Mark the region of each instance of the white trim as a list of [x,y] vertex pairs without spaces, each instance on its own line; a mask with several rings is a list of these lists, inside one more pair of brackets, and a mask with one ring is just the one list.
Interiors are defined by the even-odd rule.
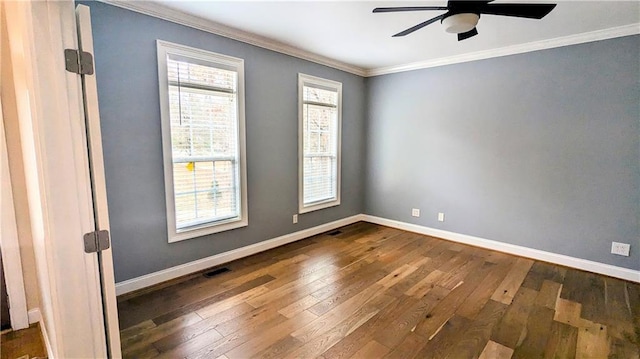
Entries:
[[146,1],[133,1],[99,0],[105,3],[129,10],[190,27],[295,57],[330,67],[364,77],[369,77],[472,61],[559,47],[626,36],[640,34],[640,23],[636,23],[612,28],[571,35],[471,53],[405,64],[368,69],[336,60],[300,49],[262,36],[237,29],[196,16],[166,7],[156,2]]
[[498,57],[529,52],[560,47],[614,38],[632,35],[640,34],[640,23],[636,23],[628,25],[578,34],[521,44],[452,56],[400,65],[397,65],[366,70],[364,76],[369,77],[434,67]]
[[[110,230],[104,168],[103,152],[96,76],[83,76],[83,86],[85,109],[85,119],[87,131],[88,151],[89,155],[95,217],[95,229],[100,230]],[[103,306],[106,328],[107,342],[111,358],[122,358],[115,287],[115,280],[112,256],[112,247],[100,253],[101,258],[102,292]],[[90,9],[87,5],[76,5],[77,28],[79,43],[79,49],[94,54]]]
[[116,284],[116,294],[120,295],[144,288],[199,271],[225,263],[274,248],[319,234],[364,220],[362,214],[349,217],[271,239],[191,262],[121,282]]
[[640,271],[610,265],[563,255],[466,235],[364,214],[359,214],[289,234],[194,261],[124,281],[116,283],[116,294],[121,295],[151,286],[186,275],[258,253],[338,228],[358,222],[363,221],[426,235],[492,250],[525,257],[627,280],[640,283]]
[[227,26],[196,16],[172,9],[152,1],[126,1],[102,0],[102,2],[122,8],[183,25],[207,32],[222,36],[256,46],[302,59],[337,69],[360,76],[365,76],[366,69],[353,65],[349,64],[291,46],[266,37],[244,31]]
[[511,244],[501,242],[457,233],[379,217],[368,215],[362,215],[364,221],[407,231],[418,233],[474,246],[543,261],[618,278],[626,280],[640,283],[640,271],[573,257]]
[[[165,41],[157,40],[157,52],[158,70],[163,155],[168,238],[169,243],[180,241],[247,226],[248,222],[246,151],[245,111],[245,93],[244,60],[242,59]],[[219,66],[232,68],[237,74],[237,124],[238,128],[237,139],[237,157],[239,162],[238,175],[240,179],[239,200],[240,210],[238,216],[227,220],[215,222],[208,222],[200,226],[184,229],[177,229],[176,220],[173,175],[173,154],[171,138],[171,124],[169,102],[167,66],[167,57],[169,53],[203,61]]]
[[41,321],[41,316],[40,309],[38,308],[33,308],[28,311],[28,322],[29,324],[33,324]]
[[85,254],[80,237],[94,228],[92,203],[80,81],[80,76],[65,71],[63,52],[64,48],[78,48],[73,0],[34,2],[3,2],[4,10],[12,9],[7,22],[11,41],[11,57],[15,56],[14,73],[21,80],[23,108],[18,118],[24,168],[30,220],[40,293],[39,307],[42,317],[41,325],[45,327],[50,344],[48,350],[51,358],[81,357],[106,358],[106,352],[97,256]]
[[[13,186],[11,180],[3,114],[7,109],[3,107],[0,99],[0,178],[1,182],[0,191],[0,245],[2,249],[2,264],[8,298],[10,323],[12,330],[20,330],[28,327],[27,304],[25,291],[19,240],[13,193]],[[11,82],[8,87],[12,87],[10,91],[16,90]],[[0,9],[0,16],[2,16],[2,9]],[[10,98],[15,98],[14,93]]]
[[[301,214],[340,205],[341,201],[341,156],[342,110],[342,84],[343,83],[300,73],[298,75],[298,212]],[[324,88],[328,90],[337,92],[337,100],[336,139],[337,143],[336,154],[336,196],[317,203],[305,205],[304,200],[304,116],[303,112],[304,100],[304,85]]]
[[[42,337],[47,354],[47,358],[50,358],[55,359],[55,357],[51,344],[45,325],[42,325],[45,323],[40,323],[40,325]],[[39,309],[37,313],[39,316],[40,314]]]
[[39,308],[34,308],[28,311],[29,324],[40,323],[40,327],[43,341],[44,341],[44,345],[47,352],[47,358],[55,358],[48,335],[46,330],[46,326],[41,322],[42,318]]

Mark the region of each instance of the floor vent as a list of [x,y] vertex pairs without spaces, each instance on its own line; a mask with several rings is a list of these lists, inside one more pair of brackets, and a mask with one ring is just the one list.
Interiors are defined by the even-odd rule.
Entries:
[[221,267],[223,268],[218,268],[204,273],[203,276],[207,278],[210,278],[220,274],[225,273],[230,271],[231,270],[226,267]]
[[328,235],[333,236],[334,236],[338,235],[342,233],[340,230],[334,230],[336,231],[329,232]]

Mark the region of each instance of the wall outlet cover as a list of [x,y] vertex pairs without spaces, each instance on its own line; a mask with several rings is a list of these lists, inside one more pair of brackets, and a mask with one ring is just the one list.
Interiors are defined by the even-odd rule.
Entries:
[[298,222],[298,214],[294,214],[293,217],[293,224],[299,223]]
[[444,222],[444,213],[438,213],[438,221],[443,222]]
[[614,254],[625,256],[629,256],[630,254],[630,244],[616,242],[612,242],[611,253]]
[[412,216],[415,217],[420,217],[420,209],[413,208],[412,211]]

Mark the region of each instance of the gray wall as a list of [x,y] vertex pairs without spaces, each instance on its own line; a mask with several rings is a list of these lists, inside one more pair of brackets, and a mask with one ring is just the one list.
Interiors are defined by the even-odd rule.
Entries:
[[[95,44],[96,67],[104,149],[107,191],[113,243],[115,275],[118,282],[356,214],[363,212],[364,135],[365,83],[363,78],[313,63],[197,30],[101,3],[87,2],[91,9]],[[156,38],[245,59],[249,227],[170,244],[167,240],[156,50]],[[343,82],[342,198],[340,206],[300,215],[298,224],[292,224],[292,215],[297,212],[297,76],[299,72]]]
[[[121,281],[353,215],[364,213],[640,270],[640,63],[640,35],[524,54],[365,79],[313,63],[101,3],[90,2],[94,32],[96,63],[116,278]],[[167,240],[155,39],[161,39],[245,59],[249,227],[170,244]],[[297,212],[297,76],[299,72],[343,82],[342,205],[302,215],[298,225],[291,224],[291,215]],[[632,243],[632,256],[627,258],[609,255],[611,240]],[[420,218],[410,217],[411,207],[423,210]],[[446,222],[436,222],[437,211],[446,213]]]
[[[368,80],[367,166],[365,212],[374,215],[634,269],[640,269],[640,108],[640,35],[511,56],[376,77]],[[632,244],[632,256],[627,258],[609,254],[613,240]],[[421,218],[411,217],[411,207],[422,209]],[[445,222],[437,222],[437,212],[446,213]]]

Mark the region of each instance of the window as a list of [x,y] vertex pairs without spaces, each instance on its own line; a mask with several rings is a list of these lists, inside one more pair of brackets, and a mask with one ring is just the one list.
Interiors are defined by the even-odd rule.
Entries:
[[338,205],[340,204],[340,152],[342,87],[341,83],[302,74],[299,74],[298,84],[299,100],[299,212],[303,213]]
[[169,243],[245,226],[248,222],[247,211],[244,112],[244,87],[243,60],[158,40],[157,45],[160,91],[165,181]]

